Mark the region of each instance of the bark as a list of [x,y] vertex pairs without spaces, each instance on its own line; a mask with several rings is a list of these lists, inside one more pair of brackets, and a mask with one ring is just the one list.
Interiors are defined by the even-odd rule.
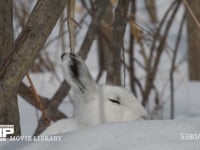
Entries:
[[[0,65],[2,65],[9,53],[13,47],[13,19],[12,4],[12,0],[3,0],[1,1],[0,10]],[[14,125],[15,129],[14,135],[19,135],[21,134],[20,127],[20,123],[18,106],[17,97],[17,92],[15,91],[13,91],[12,97],[9,99],[0,98],[0,124],[10,124]]]
[[[199,27],[198,27],[190,14],[188,14],[187,17],[187,21],[188,39],[188,47],[189,65],[189,79],[192,80],[200,80],[200,45],[199,43],[200,39],[200,31]],[[197,0],[189,3],[190,6],[198,21],[200,21],[200,11],[199,9],[200,1],[198,1]]]
[[0,38],[0,63],[2,63],[6,56],[8,52],[8,50],[12,49],[13,45],[13,33],[12,22],[13,24],[12,17],[13,17],[12,10],[12,0],[7,0],[9,1],[3,0],[0,6]]
[[[36,57],[37,57],[45,42],[52,30],[56,22],[63,10],[67,3],[67,0],[62,0],[58,1],[54,0],[48,1],[50,0],[39,0],[35,6],[29,18],[27,23],[23,29],[23,30],[15,42],[14,47],[4,60],[0,65],[0,98],[1,102],[0,109],[0,116],[4,116],[10,112],[13,114],[7,116],[15,117],[17,115],[13,115],[17,108],[16,106],[13,110],[11,106],[9,106],[9,111],[2,109],[6,105],[10,105],[10,100],[11,102],[13,97],[16,97],[16,93],[19,85],[21,81],[33,63]],[[0,117],[0,123],[8,123],[15,118],[10,119],[5,117],[4,118]],[[1,103],[3,100],[7,102],[6,104]],[[17,117],[16,120],[20,120]]]
[[119,0],[118,5],[115,11],[115,17],[113,27],[112,37],[111,44],[111,49],[108,62],[107,75],[107,83],[115,85],[121,85],[121,78],[120,74],[121,70],[121,63],[120,58],[121,54],[121,50],[123,47],[123,41],[124,33],[126,28],[127,18],[127,14],[128,10],[129,0]]
[[109,58],[110,44],[112,32],[112,27],[111,27],[113,19],[112,5],[110,1],[105,9],[105,13],[101,21],[101,27],[100,25],[101,31],[101,36],[98,36],[98,47],[99,69],[99,73],[96,80],[98,82],[100,79],[103,73],[103,71],[106,71],[107,69],[108,64],[107,62]]

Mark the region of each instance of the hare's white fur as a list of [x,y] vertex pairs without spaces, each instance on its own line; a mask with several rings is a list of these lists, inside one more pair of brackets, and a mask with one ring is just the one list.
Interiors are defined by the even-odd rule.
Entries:
[[42,134],[55,134],[58,129],[55,129],[60,125],[62,132],[75,130],[85,127],[92,126],[104,123],[112,122],[116,122],[131,121],[141,119],[147,117],[147,112],[138,101],[132,93],[124,88],[115,86],[107,85],[100,85],[96,84],[92,78],[88,69],[82,58],[77,55],[71,53],[67,54],[65,52],[62,56],[62,59],[65,79],[70,85],[74,94],[73,98],[75,107],[74,112],[75,110],[75,117],[71,119],[67,119],[59,121],[55,123],[51,126],[47,128],[47,130]]

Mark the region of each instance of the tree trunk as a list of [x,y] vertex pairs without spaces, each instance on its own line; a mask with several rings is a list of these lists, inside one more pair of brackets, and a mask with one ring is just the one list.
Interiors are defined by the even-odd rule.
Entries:
[[[189,70],[189,79],[192,80],[200,80],[200,43],[199,45],[200,39],[200,30],[194,21],[189,13],[188,13],[187,17],[187,21],[188,39],[188,46]],[[198,20],[200,21],[200,11],[199,7],[200,5],[200,1],[196,0],[194,1],[192,1],[189,3],[191,8],[193,11]]]
[[[9,124],[19,120],[17,103],[16,99],[16,95],[18,87],[21,81],[33,63],[36,57],[37,57],[45,42],[52,30],[67,3],[67,0],[59,0],[61,1],[53,0],[39,0],[35,6],[29,18],[27,23],[18,37],[14,44],[14,48],[10,47],[6,49],[6,58],[5,55],[1,55],[1,57],[4,57],[3,62],[0,63],[0,124]],[[1,10],[6,9],[5,5],[8,5],[11,12],[12,8],[12,0],[5,0],[5,3],[1,3]],[[0,14],[4,16],[0,17],[0,18],[4,17],[1,23],[6,21],[5,15],[6,11],[2,11]],[[16,130],[17,128],[16,134],[19,134],[18,124],[16,124]],[[1,36],[4,34],[0,34],[2,39],[9,36],[5,32],[6,36]],[[5,30],[2,26],[0,30]],[[10,27],[10,31],[12,26],[9,23]]]
[[105,13],[101,21],[101,25],[100,28],[101,32],[101,36],[98,36],[98,49],[99,67],[99,73],[96,81],[98,82],[103,73],[103,71],[106,71],[107,69],[109,56],[110,48],[111,47],[110,44],[112,32],[112,27],[111,27],[113,19],[112,5],[110,1],[109,0],[108,4],[105,9]]
[[[8,55],[13,48],[13,19],[12,4],[12,0],[3,0],[1,1],[0,10],[0,65],[2,65]],[[14,125],[15,130],[14,135],[19,135],[21,134],[20,127],[20,123],[18,106],[17,99],[17,92],[15,91],[14,90],[10,99],[8,99],[0,98],[0,124],[3,124]]]
[[118,3],[118,5],[115,11],[115,17],[113,25],[112,37],[111,42],[111,49],[108,62],[107,73],[107,83],[115,85],[121,85],[121,58],[121,50],[123,47],[123,39],[126,27],[127,19],[127,15],[129,3],[129,0],[119,0]]

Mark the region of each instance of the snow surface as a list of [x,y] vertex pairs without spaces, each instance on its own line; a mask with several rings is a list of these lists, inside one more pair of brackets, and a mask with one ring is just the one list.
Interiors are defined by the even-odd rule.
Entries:
[[[0,145],[0,149],[5,150],[9,150],[13,149],[18,150],[42,150],[46,149],[51,150],[110,150],[199,150],[200,148],[200,118],[195,118],[193,119],[169,120],[164,120],[160,121],[156,120],[148,121],[140,121],[136,122],[120,123],[107,124],[85,129],[80,130],[61,134],[62,138],[61,142],[7,142]],[[186,135],[189,134],[198,134],[199,138],[190,138],[190,140],[186,139]]]

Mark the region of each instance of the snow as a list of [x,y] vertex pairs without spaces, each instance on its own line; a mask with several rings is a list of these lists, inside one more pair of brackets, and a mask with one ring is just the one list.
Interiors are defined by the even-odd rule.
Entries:
[[176,95],[176,99],[175,103],[176,107],[175,114],[176,112],[176,118],[190,118],[191,116],[196,117],[200,116],[200,99],[198,95],[199,95],[200,89],[200,82],[196,82],[192,81],[194,82],[189,82],[184,85],[186,86],[182,86],[177,90]]
[[[154,120],[106,124],[79,130],[71,132],[63,133],[68,126],[74,127],[74,124],[70,124],[68,120],[62,120],[56,125],[43,135],[56,134],[63,137],[61,142],[0,142],[0,150],[9,150],[13,149],[18,150],[42,150],[44,149],[53,150],[57,149],[62,150],[131,150],[200,150],[200,138],[196,138],[200,135],[200,101],[199,96],[200,82],[189,82],[187,78],[187,61],[181,64],[175,74],[175,116],[176,120]],[[63,74],[59,66],[61,62],[60,63],[61,48],[59,42],[61,41],[58,41],[46,48],[46,52],[50,54],[50,59],[55,62],[58,79],[50,72],[48,72],[39,74],[29,73],[37,90],[40,95],[50,98],[54,93],[63,79]],[[19,97],[20,117],[22,131],[22,135],[32,135],[37,125],[37,121],[40,114],[38,111]],[[86,62],[93,77],[95,78],[98,73],[98,63],[96,41],[94,41]],[[159,90],[163,88],[164,83],[168,77],[168,71],[170,64],[169,56],[165,54],[161,63],[159,76],[157,78],[156,84],[159,88]],[[182,6],[178,13],[171,30],[170,31],[167,43],[173,48],[177,32],[184,9]],[[138,24],[148,29],[150,25],[148,16],[144,9],[143,1],[138,2],[138,17],[137,15]],[[177,61],[178,62],[185,56],[187,48],[187,36],[186,27],[184,27],[180,48]],[[62,104],[58,108],[68,116],[73,116],[73,109],[68,97],[66,97]],[[87,25],[90,21],[91,17],[87,17],[86,21],[83,25],[77,38],[77,48],[78,50],[87,31]],[[171,2],[164,0],[156,1],[158,10],[158,16],[160,19],[164,15],[165,11]],[[163,119],[169,118],[170,107],[169,93],[166,91],[164,102]],[[137,68],[136,76],[143,78],[145,73],[138,66]],[[54,38],[57,34],[58,24],[57,24],[49,40]],[[101,78],[100,83],[105,83],[105,76]],[[137,58],[141,58],[140,54],[136,53]],[[69,44],[66,39],[67,48]],[[28,85],[26,79],[23,81]],[[186,139],[188,135],[191,139]],[[191,137],[197,137],[194,139]]]
[[81,129],[80,125],[79,127],[77,122],[76,120],[72,118],[73,119],[69,118],[71,119],[62,119],[57,121],[53,123],[42,132],[41,135],[48,135],[59,134],[61,133],[73,131]]
[[[185,80],[187,81],[183,81],[183,83],[175,88],[175,118],[177,119],[181,119],[195,117],[199,117],[200,115],[200,98],[198,97],[200,89],[200,82],[195,81],[189,81]],[[164,118],[169,118],[169,114],[170,110],[169,105],[170,107],[170,102],[167,98],[165,101],[164,108]]]
[[194,118],[192,119],[168,120],[158,121],[160,120],[142,121],[122,123],[115,123],[102,125],[94,127],[66,133],[58,135],[62,136],[62,140],[58,142],[7,142],[0,145],[0,149],[5,150],[15,149],[16,150],[42,150],[44,149],[53,150],[57,149],[62,150],[116,150],[161,150],[199,150],[200,144],[200,118]]

